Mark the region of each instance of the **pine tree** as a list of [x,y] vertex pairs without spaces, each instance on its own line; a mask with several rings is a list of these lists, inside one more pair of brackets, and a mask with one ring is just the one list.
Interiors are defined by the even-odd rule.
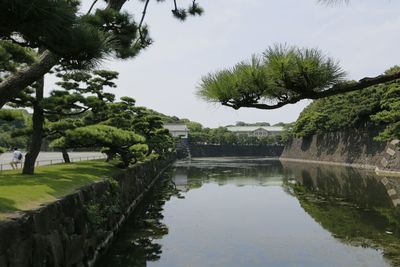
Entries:
[[[117,72],[99,70],[92,73],[82,72],[72,72],[60,70],[57,75],[61,80],[58,84],[60,88],[52,91],[48,97],[44,97],[43,90],[43,82],[37,82],[31,87],[27,88],[16,97],[10,105],[15,107],[32,108],[33,110],[31,127],[20,131],[15,135],[26,135],[31,136],[23,169],[23,174],[33,174],[34,170],[35,162],[40,151],[43,139],[46,138],[50,141],[62,137],[66,130],[70,130],[87,125],[87,123],[84,119],[84,113],[97,112],[106,106],[107,103],[114,101],[114,95],[103,91],[106,87],[115,88],[113,80],[117,78],[118,74]],[[69,162],[69,157],[67,151],[63,148],[62,153],[65,162]]]
[[359,90],[366,89],[372,86],[400,79],[400,71],[383,74],[373,78],[364,78],[358,81],[352,81],[346,80],[346,74],[336,61],[324,55],[324,53],[317,49],[300,48],[283,45],[276,45],[268,48],[261,56],[254,55],[248,62],[241,62],[231,68],[208,74],[203,77],[197,93],[203,99],[210,102],[216,102],[235,109],[244,108],[269,109],[276,109],[289,104],[293,104],[305,99],[317,99]]
[[[106,56],[112,56],[116,58],[129,58],[134,57],[143,49],[149,46],[153,42],[149,36],[148,26],[144,22],[150,0],[145,0],[141,18],[139,22],[134,20],[132,14],[120,10],[127,0],[107,0],[107,5],[105,9],[98,9],[92,13],[93,8],[98,0],[94,1],[89,11],[83,15],[78,14],[79,0],[41,0],[37,1],[23,0],[2,0],[0,4],[0,40],[7,40],[19,45],[36,49],[40,47],[46,49],[40,56],[36,62],[11,75],[0,82],[0,108],[26,88],[39,80],[55,66],[60,65],[79,69],[92,67]],[[188,15],[200,15],[203,11],[194,0],[188,9],[182,9],[177,6],[177,1],[173,0],[174,6],[172,12],[174,16],[182,20]]]

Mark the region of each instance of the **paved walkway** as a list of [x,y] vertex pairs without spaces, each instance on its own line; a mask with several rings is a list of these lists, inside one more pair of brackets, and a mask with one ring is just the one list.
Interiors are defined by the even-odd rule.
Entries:
[[[61,152],[41,152],[38,157],[37,161],[38,161],[39,166],[46,165],[63,162],[62,161],[62,156]],[[69,152],[69,155],[72,161],[77,161],[94,159],[94,157],[100,157],[105,155],[99,152]],[[1,154],[0,157],[0,170],[7,170],[11,169],[10,162],[12,158],[12,153],[8,152],[7,153]],[[26,153],[24,152],[23,151],[24,158]]]

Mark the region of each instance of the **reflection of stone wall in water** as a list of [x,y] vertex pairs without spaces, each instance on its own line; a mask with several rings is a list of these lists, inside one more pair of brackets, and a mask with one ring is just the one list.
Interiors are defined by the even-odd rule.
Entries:
[[[285,174],[293,178],[308,189],[319,193],[319,194],[343,198],[351,201],[362,207],[392,207],[397,204],[393,202],[392,196],[381,179],[388,179],[376,175],[374,171],[362,169],[356,169],[348,167],[313,164],[312,163],[306,164],[295,162],[282,161]],[[394,184],[400,184],[399,178],[393,177],[389,181]]]
[[[130,217],[105,255],[99,259],[97,267],[124,266],[130,267],[139,266],[147,266],[146,261],[158,261],[161,256],[163,247],[160,243],[160,239],[164,236],[168,234],[168,228],[163,221],[164,217],[162,213],[165,202],[169,200],[172,196],[179,196],[179,192],[175,188],[175,186],[169,178],[169,174],[164,179],[160,179],[135,211],[135,213]],[[116,258],[111,255],[118,255]],[[124,248],[122,253],[120,248]]]
[[190,144],[190,152],[193,157],[229,157],[252,156],[279,157],[283,150],[284,146],[280,145],[202,145]]
[[371,129],[367,130],[351,130],[340,132],[335,132],[304,138],[296,138],[291,140],[285,147],[281,156],[282,159],[316,161],[320,161],[332,163],[349,164],[372,168],[378,167],[381,169],[400,171],[400,162],[399,149],[395,143],[386,143],[374,141],[372,138],[378,134],[378,129]]
[[[392,196],[387,191],[386,185],[381,182],[382,178],[370,171],[334,166],[311,164],[304,164],[296,162],[282,162],[286,177],[295,178],[296,184],[289,183],[288,186],[292,188],[292,192],[299,201],[303,209],[323,227],[342,242],[357,246],[371,247],[383,250],[384,257],[388,259],[394,266],[400,266],[400,207],[393,208]],[[395,182],[397,178],[391,178],[391,182]]]

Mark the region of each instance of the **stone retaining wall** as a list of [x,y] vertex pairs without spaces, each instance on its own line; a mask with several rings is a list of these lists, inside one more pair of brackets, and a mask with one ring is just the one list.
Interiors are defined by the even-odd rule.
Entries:
[[138,165],[123,172],[112,180],[104,180],[87,186],[57,201],[36,210],[28,212],[17,219],[0,222],[0,267],[15,267],[36,266],[40,267],[59,266],[71,267],[92,266],[132,210],[151,187],[159,176],[170,164],[173,160],[152,160]]
[[382,170],[393,171],[400,171],[400,164],[399,149],[395,142],[396,141],[387,143],[374,141],[373,137],[377,135],[378,129],[371,129],[367,130],[363,129],[361,130],[351,130],[340,132],[329,133],[322,135],[317,135],[306,138],[296,138],[291,140],[285,147],[281,156],[281,160],[289,160],[315,162],[320,162],[334,164],[356,166],[373,169],[377,167]]
[[377,135],[378,130],[370,129],[368,130],[358,130],[330,133],[323,135],[318,135],[308,138],[300,138],[291,140],[285,148],[280,158],[283,162],[288,161],[292,161],[314,163],[323,163],[337,165],[344,165],[372,169],[379,175],[380,182],[386,187],[386,191],[394,206],[400,206],[400,185],[399,181],[400,171],[400,157],[399,140],[394,140],[387,143],[374,141],[373,137]]

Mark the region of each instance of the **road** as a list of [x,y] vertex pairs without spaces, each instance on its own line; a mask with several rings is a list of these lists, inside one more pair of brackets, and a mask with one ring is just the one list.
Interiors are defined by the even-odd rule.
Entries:
[[[38,157],[37,161],[39,162],[39,166],[62,162],[62,156],[61,152],[41,152]],[[105,155],[99,152],[69,152],[70,157],[72,161],[78,161],[83,160],[92,159],[96,157],[104,156]],[[1,154],[0,157],[0,169],[7,170],[11,169],[10,162],[12,158],[12,153],[8,152],[7,153]],[[24,157],[26,153],[23,152]]]

